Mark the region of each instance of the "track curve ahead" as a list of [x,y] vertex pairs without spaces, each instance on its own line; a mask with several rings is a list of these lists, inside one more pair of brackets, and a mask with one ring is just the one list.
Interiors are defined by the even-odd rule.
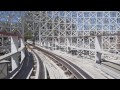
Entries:
[[36,49],[42,52],[46,55],[50,57],[52,57],[59,61],[60,62],[64,65],[73,73],[74,73],[75,76],[79,79],[94,79],[92,77],[85,72],[80,68],[71,62],[67,60],[62,57],[50,52],[43,49],[39,48],[35,46]]

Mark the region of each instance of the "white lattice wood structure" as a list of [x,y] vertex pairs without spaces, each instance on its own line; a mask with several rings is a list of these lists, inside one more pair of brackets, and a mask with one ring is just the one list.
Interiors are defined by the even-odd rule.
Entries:
[[[1,56],[0,54],[0,63],[2,62],[4,64],[7,62],[3,62],[4,60],[12,62],[11,63],[12,70],[10,71],[14,71],[21,63],[25,57],[24,47],[25,49],[24,40],[24,12],[18,11],[0,11],[0,38],[2,38],[2,44],[0,45],[0,49],[4,47],[5,47],[10,51]],[[4,71],[4,69],[3,67],[0,71],[0,72]],[[4,36],[6,39],[6,41],[4,40],[3,39]],[[5,74],[4,77],[6,76]],[[1,73],[0,75],[1,77]],[[5,51],[5,48],[4,49]]]
[[[49,48],[52,50],[58,49],[64,51],[69,52],[72,50],[77,51],[76,54],[81,57],[85,57],[90,58],[95,60],[96,52],[99,51],[103,51],[112,53],[120,55],[120,35],[119,37],[120,31],[120,12],[118,11],[28,11],[30,12],[26,12],[26,18],[25,16],[26,21],[25,23],[28,27],[29,30],[31,30],[36,41],[36,44],[38,44],[41,46]],[[117,56],[117,59],[116,56],[107,54],[102,54],[102,58],[116,60],[116,59],[120,60]]]

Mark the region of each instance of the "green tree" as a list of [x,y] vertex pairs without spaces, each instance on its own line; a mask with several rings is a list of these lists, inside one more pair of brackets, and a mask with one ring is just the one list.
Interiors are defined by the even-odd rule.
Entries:
[[32,39],[33,35],[32,37],[32,32],[30,31],[25,31],[24,36],[25,41],[29,40],[27,39]]

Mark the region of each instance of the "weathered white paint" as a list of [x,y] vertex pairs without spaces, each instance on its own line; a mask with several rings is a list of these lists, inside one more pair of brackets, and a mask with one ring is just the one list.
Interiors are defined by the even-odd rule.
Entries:
[[[18,50],[18,37],[12,36],[11,37],[11,53],[17,52]],[[16,69],[17,68],[19,63],[18,58],[19,60],[18,55],[20,54],[17,53],[11,56],[12,70],[12,71]]]

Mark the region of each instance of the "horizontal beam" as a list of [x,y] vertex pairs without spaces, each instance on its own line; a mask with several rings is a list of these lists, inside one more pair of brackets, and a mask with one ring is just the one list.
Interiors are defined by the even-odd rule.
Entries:
[[4,60],[4,59],[9,57],[23,50],[25,47],[22,47],[18,49],[18,52],[10,53],[6,54],[2,56],[0,56],[0,61]]
[[119,57],[120,59],[120,55],[108,52],[101,50],[90,49],[80,48],[72,46],[69,47],[74,48],[76,48],[76,50],[82,50],[91,51],[98,52],[104,54],[111,55],[112,56]]
[[16,36],[20,38],[22,38],[20,35],[11,33],[5,32],[0,32],[0,34],[8,36]]

